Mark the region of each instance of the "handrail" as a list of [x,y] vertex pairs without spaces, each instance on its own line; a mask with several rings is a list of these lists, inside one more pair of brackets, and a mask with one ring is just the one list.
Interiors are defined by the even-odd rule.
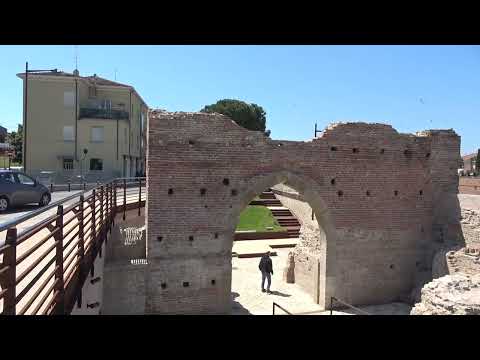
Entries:
[[[138,210],[138,216],[142,215],[140,208],[146,205],[146,192],[142,200],[142,186],[146,185],[145,178],[124,178],[120,180],[115,180],[92,189],[80,192],[0,226],[1,231],[7,230],[5,243],[0,244],[0,252],[4,258],[0,265],[0,275],[2,279],[2,288],[0,292],[3,308],[0,314],[9,315],[32,313],[36,314],[41,309],[43,314],[66,314],[71,312],[76,302],[81,303],[81,292],[89,271],[93,271],[93,266],[97,255],[102,255],[102,247],[107,240],[107,236],[115,222],[115,215],[125,217],[127,210]],[[40,214],[47,215],[31,221],[35,225],[24,228],[19,235],[17,225]],[[78,196],[74,204],[62,205]],[[57,214],[44,213],[57,207]],[[25,243],[27,248],[19,252],[17,248]],[[23,267],[23,262],[28,258],[28,264]],[[53,284],[49,286],[50,279],[54,279]],[[51,264],[56,264],[51,272]],[[135,186],[139,189],[129,189]],[[83,196],[90,191],[89,196]]]
[[275,307],[278,307],[279,308],[289,315],[294,315],[288,311],[284,308],[278,304],[274,302],[273,303],[272,315],[275,315]]
[[[30,219],[44,212],[54,208],[71,200],[94,190],[100,189],[100,187],[104,185],[102,184],[94,188],[93,188],[79,192],[61,200],[55,202],[46,206],[36,210],[12,220],[2,224],[0,224],[0,232],[4,231],[19,224],[20,223]],[[144,178],[121,178],[124,179],[146,179]],[[114,182],[119,179],[115,179]]]
[[335,301],[340,303],[348,307],[358,311],[364,315],[373,315],[369,313],[356,307],[341,300],[335,297],[331,297],[330,302],[330,315],[333,315],[333,302]]

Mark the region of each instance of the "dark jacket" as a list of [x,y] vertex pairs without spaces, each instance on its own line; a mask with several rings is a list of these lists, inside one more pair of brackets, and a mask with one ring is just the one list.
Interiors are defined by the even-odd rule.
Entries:
[[260,271],[269,273],[273,274],[273,268],[272,261],[269,256],[264,255],[261,259],[259,265],[259,269]]

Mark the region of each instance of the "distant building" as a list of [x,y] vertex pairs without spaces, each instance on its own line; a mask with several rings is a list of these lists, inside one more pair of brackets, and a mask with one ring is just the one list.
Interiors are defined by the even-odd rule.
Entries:
[[463,169],[467,174],[473,172],[477,171],[480,169],[476,169],[476,163],[477,153],[471,153],[473,154],[469,154],[462,157],[463,163]]
[[1,126],[0,127],[0,143],[5,143],[7,138],[7,129]]
[[[77,70],[72,73],[56,71],[28,74],[27,119],[24,140],[23,162],[26,172],[36,177],[42,172],[54,172],[56,181],[79,180],[79,175],[86,176],[87,181],[105,180],[115,177],[132,177],[145,171],[146,126],[148,111],[148,106],[132,86],[116,82],[97,76],[80,76]],[[21,73],[16,75],[25,82],[25,73]],[[88,150],[86,155],[84,149]]]

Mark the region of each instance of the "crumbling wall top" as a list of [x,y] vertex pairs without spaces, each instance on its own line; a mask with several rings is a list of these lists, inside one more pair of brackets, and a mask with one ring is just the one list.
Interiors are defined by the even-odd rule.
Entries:
[[354,122],[338,122],[336,123],[332,123],[327,126],[319,138],[340,137],[354,137],[387,136],[398,135],[398,132],[391,126],[386,124],[376,123]]

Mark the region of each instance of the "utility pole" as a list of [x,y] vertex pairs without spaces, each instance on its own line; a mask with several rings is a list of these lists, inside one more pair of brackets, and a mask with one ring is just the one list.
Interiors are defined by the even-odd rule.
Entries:
[[28,62],[26,62],[25,77],[25,84],[24,89],[25,87],[24,104],[24,121],[22,139],[23,137],[23,150],[22,148],[23,158],[22,160],[23,164],[23,170],[26,174],[27,170],[26,166],[26,162],[27,156],[26,158],[27,142],[26,138],[27,134],[27,108],[28,86]]
[[28,70],[28,62],[26,62],[25,75],[25,83],[24,106],[24,112],[23,137],[23,147],[22,151],[23,155],[23,169],[26,174],[27,170],[26,164],[27,160],[27,112],[28,106],[27,108],[28,92],[28,73],[37,73],[56,72],[58,69],[48,70]]

